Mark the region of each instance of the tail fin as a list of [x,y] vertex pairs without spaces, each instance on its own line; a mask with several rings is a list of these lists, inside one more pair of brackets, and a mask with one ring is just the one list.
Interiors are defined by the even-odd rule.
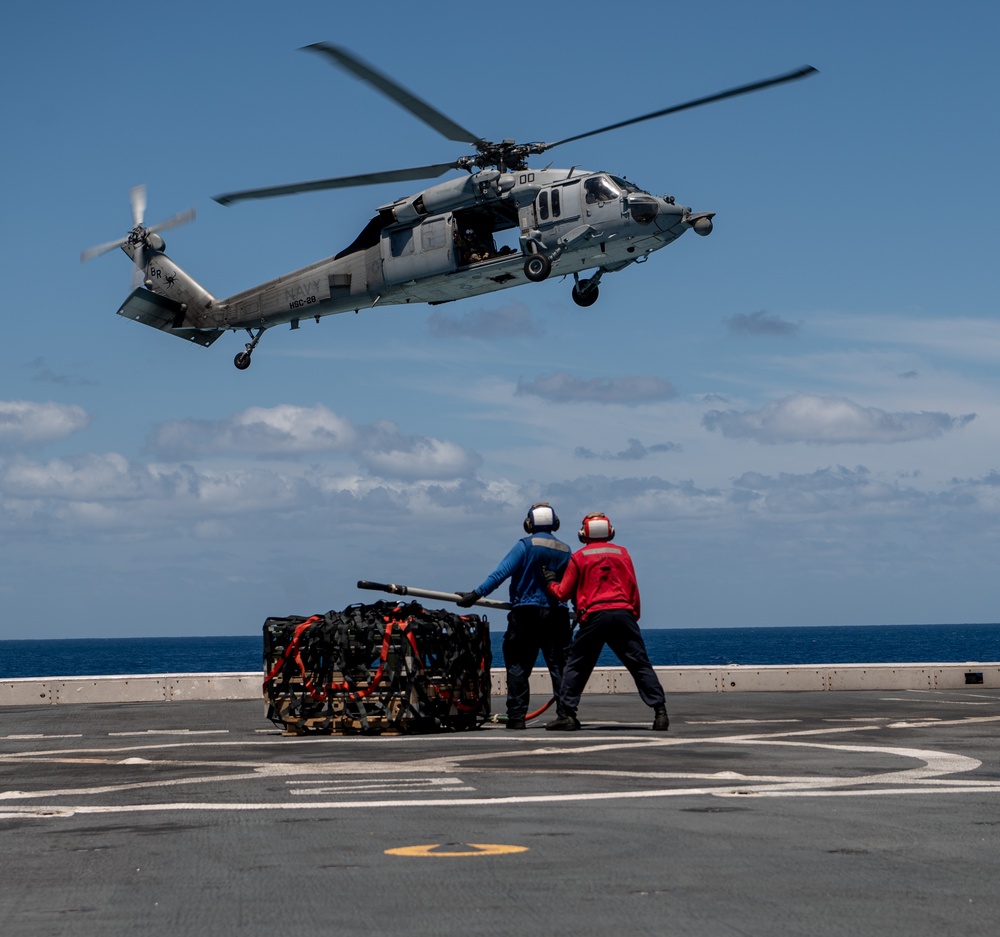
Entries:
[[186,325],[186,310],[184,305],[140,286],[133,291],[117,311],[120,316],[161,330],[206,347],[215,342],[223,333],[222,329],[208,330]]

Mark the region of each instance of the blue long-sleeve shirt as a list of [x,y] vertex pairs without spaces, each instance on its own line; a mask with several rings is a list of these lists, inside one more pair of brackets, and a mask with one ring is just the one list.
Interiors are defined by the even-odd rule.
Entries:
[[549,607],[553,602],[546,591],[542,568],[543,564],[561,574],[568,563],[572,552],[570,547],[550,532],[544,530],[520,539],[512,548],[497,567],[475,591],[481,596],[486,597],[509,578],[510,582],[510,602],[513,606],[530,605]]

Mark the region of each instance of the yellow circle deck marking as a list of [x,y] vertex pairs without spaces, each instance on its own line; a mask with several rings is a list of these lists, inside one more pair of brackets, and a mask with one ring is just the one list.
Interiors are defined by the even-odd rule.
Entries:
[[385,850],[386,855],[429,857],[466,857],[490,855],[502,855],[528,851],[528,847],[513,845],[498,844],[456,843],[445,843],[398,847]]

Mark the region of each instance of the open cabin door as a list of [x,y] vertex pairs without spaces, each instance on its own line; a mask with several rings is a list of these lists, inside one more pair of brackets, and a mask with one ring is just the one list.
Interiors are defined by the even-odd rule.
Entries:
[[518,239],[520,232],[517,209],[512,201],[504,200],[453,212],[457,264],[461,267],[501,259],[520,252]]

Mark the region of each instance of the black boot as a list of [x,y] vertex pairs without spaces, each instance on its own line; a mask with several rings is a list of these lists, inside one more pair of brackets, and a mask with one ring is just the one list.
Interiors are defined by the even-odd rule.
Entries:
[[522,730],[526,729],[526,720],[522,717],[508,717],[505,725],[506,729],[513,730]]
[[573,731],[581,729],[581,724],[573,713],[568,711],[556,719],[545,726],[546,730],[563,731]]
[[652,730],[657,731],[667,731],[669,728],[669,720],[665,705],[659,705],[654,707],[654,718]]

